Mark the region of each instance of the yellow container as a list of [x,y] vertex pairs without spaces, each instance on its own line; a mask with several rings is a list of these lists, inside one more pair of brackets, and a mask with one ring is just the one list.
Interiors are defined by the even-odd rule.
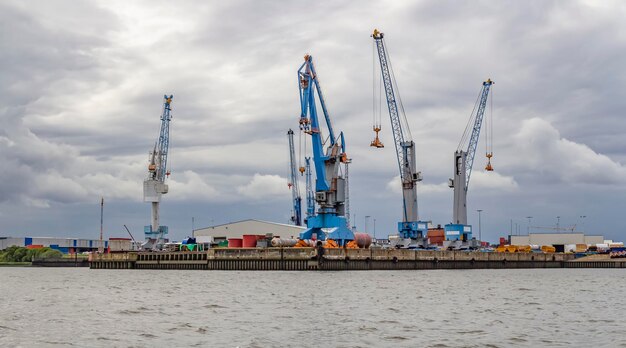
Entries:
[[517,252],[518,249],[517,246],[513,245],[509,245],[505,246],[506,248],[506,252],[513,253]]

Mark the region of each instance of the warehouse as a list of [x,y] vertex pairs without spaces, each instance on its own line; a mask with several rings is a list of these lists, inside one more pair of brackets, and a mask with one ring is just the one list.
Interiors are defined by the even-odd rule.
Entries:
[[600,235],[586,235],[583,233],[531,233],[527,235],[510,236],[510,244],[515,245],[554,245],[582,244],[593,245],[604,243],[604,237]]
[[[97,251],[101,241],[92,239],[60,238],[48,237],[0,237],[0,251],[12,246],[27,247],[49,247],[52,249],[58,250],[64,253],[84,252],[91,251]],[[104,246],[105,250],[108,246],[108,241],[104,240]]]
[[273,234],[273,236],[279,236],[283,238],[298,238],[299,234],[306,229],[304,227],[252,219],[245,220],[219,225],[202,228],[194,230],[194,237],[212,237],[213,240],[221,240],[231,238],[240,238],[244,235],[258,235]]

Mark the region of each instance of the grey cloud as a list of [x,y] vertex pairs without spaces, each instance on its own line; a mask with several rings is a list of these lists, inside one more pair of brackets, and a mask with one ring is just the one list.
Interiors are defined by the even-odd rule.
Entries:
[[[372,44],[370,34],[375,26],[386,33],[392,60],[418,152],[418,164],[428,185],[440,185],[452,174],[451,159],[483,79],[494,78],[495,170],[519,182],[519,193],[496,191],[482,185],[470,188],[469,206],[485,208],[484,235],[494,238],[508,232],[509,219],[529,214],[550,216],[586,210],[591,224],[610,230],[618,225],[606,213],[591,210],[586,198],[600,200],[607,212],[624,203],[620,191],[580,187],[562,177],[557,164],[524,162],[515,139],[526,119],[537,117],[550,121],[562,137],[606,155],[615,163],[626,160],[623,136],[626,125],[622,120],[624,80],[619,73],[624,49],[624,7],[618,2],[606,2],[608,8],[593,8],[582,2],[543,1],[523,2],[376,2],[337,4],[332,2],[259,3],[252,0],[219,3],[191,2],[175,6],[164,2],[135,2],[123,8],[104,2],[97,5],[69,2],[57,7],[41,1],[35,9],[16,2],[3,4],[0,36],[1,62],[8,72],[0,78],[0,118],[5,126],[0,132],[0,161],[11,164],[0,170],[0,176],[12,178],[0,184],[1,212],[15,212],[8,205],[18,202],[25,214],[57,215],[75,219],[74,225],[55,221],[52,233],[67,234],[67,228],[89,234],[89,222],[68,210],[92,214],[94,196],[107,195],[110,226],[126,222],[137,232],[148,220],[149,208],[141,202],[140,186],[145,173],[146,154],[156,139],[162,94],[174,93],[171,155],[173,190],[164,200],[162,214],[176,237],[185,235],[192,215],[206,224],[251,217],[287,222],[289,217],[288,190],[283,203],[266,204],[237,193],[237,188],[253,184],[255,174],[286,177],[286,129],[297,128],[299,109],[295,74],[305,52],[313,54],[335,126],[346,133],[348,150],[354,161],[351,170],[352,209],[362,230],[364,215],[377,215],[378,231],[393,232],[400,209],[400,197],[386,186],[397,174],[388,117],[383,108],[383,135],[387,147],[379,151],[370,149]],[[421,216],[440,224],[449,222],[452,193],[424,189],[419,198]],[[601,168],[593,168],[573,181],[606,181]],[[2,218],[1,234],[19,234],[19,221]],[[523,158],[532,159],[538,148],[526,148]],[[43,218],[29,225],[32,231],[46,224]],[[563,205],[557,197],[577,204]]]

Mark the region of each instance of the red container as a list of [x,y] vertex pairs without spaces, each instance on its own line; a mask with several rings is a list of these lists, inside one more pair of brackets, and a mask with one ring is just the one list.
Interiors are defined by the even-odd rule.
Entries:
[[228,239],[228,247],[231,248],[241,248],[243,244],[243,239],[241,238],[232,238]]
[[242,244],[243,247],[246,248],[252,248],[256,247],[257,241],[257,235],[243,235]]
[[36,249],[43,248],[43,245],[28,245],[27,244],[26,249]]

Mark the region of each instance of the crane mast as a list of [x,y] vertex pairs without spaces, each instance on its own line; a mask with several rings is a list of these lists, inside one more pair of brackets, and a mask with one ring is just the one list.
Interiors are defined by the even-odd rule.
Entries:
[[301,204],[302,199],[300,195],[298,179],[297,174],[295,150],[294,142],[293,138],[294,134],[293,130],[289,129],[288,134],[289,149],[290,163],[290,181],[288,185],[292,192],[293,212],[291,219],[294,224],[298,226],[302,226],[301,211],[302,213]]
[[[307,218],[307,229],[299,235],[301,239],[318,239],[322,240],[329,239],[335,241],[340,247],[355,239],[352,231],[348,229],[345,216],[345,179],[339,174],[340,164],[348,161],[345,151],[345,141],[343,132],[336,138],[312,59],[311,55],[305,55],[304,62],[298,70],[298,79],[300,103],[301,103],[300,128],[303,132],[311,136],[313,159],[315,170],[315,200],[319,206],[317,214]],[[327,141],[328,145],[325,152],[316,105],[317,101],[320,104],[329,134]]]
[[310,162],[311,158],[309,157],[305,157],[306,169],[305,167],[306,189],[306,201],[307,205],[306,216],[306,220],[315,215],[315,201],[313,188],[312,183],[312,178]]
[[[398,223],[398,231],[401,237],[407,239],[418,239],[426,237],[427,223],[419,221],[418,213],[416,184],[423,179],[421,173],[416,170],[416,163],[415,144],[412,139],[401,102],[399,109],[396,96],[398,92],[394,90],[395,80],[390,65],[389,57],[384,42],[384,34],[375,29],[372,35],[374,39],[376,46],[389,114],[402,186],[403,198],[403,210],[402,221]],[[371,145],[379,148],[384,146],[378,139],[379,127],[375,127],[376,138]]]
[[169,124],[171,120],[171,103],[174,95],[164,95],[163,110],[160,118],[161,122],[161,126],[159,136],[151,153],[150,154],[148,170],[148,176],[144,181],[144,202],[150,202],[152,207],[151,218],[151,224],[144,227],[145,236],[146,240],[152,243],[153,248],[164,243],[164,237],[168,232],[167,226],[160,226],[159,221],[159,205],[162,195],[168,193],[168,185],[164,183],[170,173],[167,168],[167,164],[169,145]]
[[[471,226],[467,225],[467,194],[475,156],[479,139],[490,89],[494,82],[488,78],[483,84],[473,111],[464,134],[454,155],[454,178],[449,180],[449,187],[453,188],[454,192],[453,215],[453,223],[445,226],[446,234],[446,238],[450,240],[462,240],[471,239]],[[487,152],[488,163],[485,169],[488,171],[493,171],[490,161],[493,153]],[[467,140],[467,149],[463,148]]]

